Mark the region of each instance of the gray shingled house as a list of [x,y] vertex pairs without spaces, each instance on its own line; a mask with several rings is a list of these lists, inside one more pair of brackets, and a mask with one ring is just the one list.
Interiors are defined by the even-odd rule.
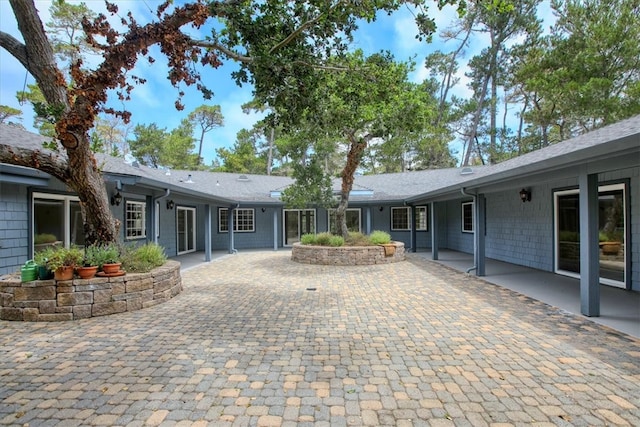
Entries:
[[[597,304],[597,290],[600,283],[640,292],[640,115],[626,120],[496,165],[375,175],[357,177],[351,194],[347,216],[349,228],[367,233],[373,230],[385,230],[412,251],[430,251],[437,260],[439,248],[474,254],[476,275],[485,275],[485,259],[489,258],[580,278],[584,315]],[[331,230],[334,221],[332,212],[320,208],[286,209],[279,198],[280,192],[293,181],[284,177],[154,169],[99,154],[114,215],[121,220],[121,239],[126,242],[154,241],[164,246],[169,257],[202,250],[208,260],[214,250],[275,249],[291,246],[305,233]],[[64,245],[84,243],[78,199],[57,180],[39,171],[0,163],[0,274],[13,272],[34,255],[40,233],[52,234]],[[41,148],[42,137],[11,126],[0,125],[1,143]]]

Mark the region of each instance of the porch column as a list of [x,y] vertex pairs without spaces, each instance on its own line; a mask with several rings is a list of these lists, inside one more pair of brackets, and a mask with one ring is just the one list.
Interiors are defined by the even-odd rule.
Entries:
[[411,252],[416,252],[417,250],[417,244],[416,221],[416,208],[415,204],[410,206],[411,210],[411,229],[410,236],[411,248]]
[[232,255],[235,251],[234,244],[234,212],[235,206],[229,206],[228,211],[228,253]]
[[485,276],[485,222],[486,200],[483,194],[478,194],[476,198],[475,215],[475,229],[474,238],[475,240],[476,276]]
[[205,204],[204,207],[205,225],[204,223],[205,231],[205,237],[204,241],[205,247],[205,261],[210,262],[212,258],[211,253],[212,236],[211,215],[211,207],[209,204]]
[[431,237],[432,259],[437,260],[439,259],[438,248],[439,250],[438,241],[438,226],[436,210],[436,202],[432,202],[430,205],[430,221]]
[[274,208],[273,211],[273,247],[274,251],[278,250],[278,209]]
[[367,235],[371,233],[371,208],[372,207],[368,206],[365,211],[365,216],[366,214],[365,221],[365,234],[367,234]]
[[580,279],[581,313],[587,316],[600,316],[599,263],[598,226],[598,175],[582,173],[579,178],[580,246]]

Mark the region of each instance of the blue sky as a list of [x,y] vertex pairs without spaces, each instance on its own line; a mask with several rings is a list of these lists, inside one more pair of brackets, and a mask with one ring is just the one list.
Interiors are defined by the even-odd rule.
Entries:
[[[185,106],[184,111],[177,111],[174,106],[178,91],[171,86],[166,78],[166,62],[158,51],[152,52],[156,62],[151,66],[144,60],[139,61],[133,74],[147,79],[147,84],[134,88],[131,101],[120,103],[113,95],[109,101],[111,106],[132,112],[132,124],[154,124],[170,130],[178,126],[181,120],[197,107],[203,104],[220,104],[225,120],[225,125],[206,134],[203,146],[203,156],[207,165],[215,158],[215,148],[232,146],[238,131],[243,128],[250,128],[262,116],[255,114],[244,114],[240,105],[252,99],[252,88],[248,86],[238,87],[229,76],[236,67],[235,63],[228,63],[217,69],[208,69],[203,75],[203,82],[214,91],[214,99],[206,101],[195,88],[182,87],[186,94],[182,101]],[[382,13],[375,23],[361,25],[355,36],[353,48],[361,48],[368,54],[384,50],[393,52],[397,60],[406,61],[413,58],[417,64],[417,69],[410,78],[417,82],[423,81],[428,73],[424,66],[424,58],[436,49],[447,51],[454,47],[445,45],[439,37],[435,36],[432,44],[415,40],[416,26],[410,9],[403,8],[391,16]],[[33,79],[18,62],[5,51],[0,48],[0,105],[7,105],[24,110],[22,124],[32,131],[33,115],[30,105],[21,106],[14,95],[27,84],[34,83]],[[148,18],[162,0],[117,0],[122,16],[130,9],[140,24]],[[0,0],[0,30],[11,34],[21,40],[8,0]],[[440,29],[448,27],[457,15],[454,8],[448,7],[440,12],[434,4],[429,8]],[[466,58],[470,58],[488,44],[479,35],[466,53]],[[465,83],[464,69],[460,70],[461,81],[454,91],[455,95],[467,97],[471,95]],[[48,22],[50,1],[35,0],[43,22]],[[86,4],[97,12],[104,12],[104,2],[100,0],[85,0]]]

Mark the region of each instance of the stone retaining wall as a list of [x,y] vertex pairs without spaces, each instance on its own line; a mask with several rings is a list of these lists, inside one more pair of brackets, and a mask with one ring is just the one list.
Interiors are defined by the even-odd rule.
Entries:
[[0,276],[0,320],[25,321],[66,321],[137,310],[165,302],[183,291],[180,273],[180,262],[169,260],[162,266],[155,269],[148,273],[128,273],[122,276],[109,278],[75,279],[67,281],[39,280],[22,283],[19,276]]
[[[405,252],[404,243],[400,242],[393,242],[386,247],[382,246],[353,246],[331,247],[325,246],[303,245],[299,243],[294,244],[292,250],[292,260],[300,263],[326,265],[361,265],[384,264],[402,261],[405,259]],[[388,247],[393,247],[392,254],[386,254],[390,251]]]

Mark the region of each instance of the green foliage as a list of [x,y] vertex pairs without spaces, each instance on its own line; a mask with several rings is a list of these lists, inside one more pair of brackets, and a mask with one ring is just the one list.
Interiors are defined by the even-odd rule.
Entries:
[[340,247],[344,245],[345,241],[345,240],[342,236],[338,236],[334,235],[329,239],[329,246],[336,247]]
[[217,169],[222,172],[230,172],[260,174],[264,174],[266,170],[266,158],[258,153],[257,146],[256,134],[244,129],[238,132],[236,141],[232,148],[228,149],[223,147],[216,149],[217,155],[224,165]]
[[102,269],[103,264],[111,264],[121,262],[121,250],[116,243],[110,244],[101,244],[88,246],[85,251],[86,262],[91,265],[95,265]]
[[370,243],[367,237],[364,233],[358,232],[349,232],[348,235],[347,239],[345,239],[345,244],[349,246],[366,246],[370,244]]
[[149,243],[136,247],[127,247],[125,251],[127,253],[122,258],[122,268],[126,271],[139,273],[148,272],[155,268],[163,265],[167,259],[164,248],[154,243]]
[[34,244],[38,245],[39,244],[53,243],[57,241],[57,237],[53,234],[45,233],[39,233],[41,234],[36,234],[34,237]]
[[375,230],[370,234],[369,239],[372,244],[386,244],[391,242],[391,236],[387,233],[383,231]]
[[327,232],[317,233],[315,244],[323,246],[327,246],[330,245],[331,239],[334,236],[330,233]]
[[300,241],[302,245],[311,245],[315,244],[316,240],[316,236],[315,234],[307,233],[308,234],[303,234]]
[[84,255],[83,250],[77,247],[66,248],[62,247],[57,247],[48,254],[46,265],[50,270],[54,271],[63,266],[73,266],[73,267],[81,265]]
[[0,105],[0,124],[3,123],[9,123],[11,122],[6,121],[12,117],[15,117],[20,118],[21,114],[22,116],[22,111],[18,109],[5,105]]
[[34,262],[40,266],[46,267],[48,259],[50,258],[56,249],[54,246],[48,246],[42,249],[41,249],[34,253]]

